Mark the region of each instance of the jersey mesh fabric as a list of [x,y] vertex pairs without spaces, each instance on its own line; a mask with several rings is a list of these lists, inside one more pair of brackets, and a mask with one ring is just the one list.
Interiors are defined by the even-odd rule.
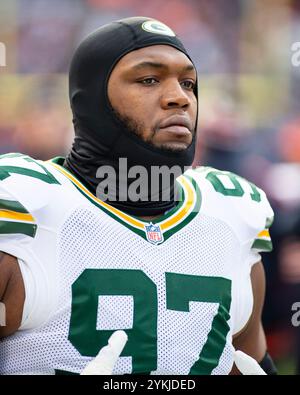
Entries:
[[[60,277],[60,306],[46,325],[33,331],[21,331],[0,343],[0,374],[24,374],[29,373],[52,374],[55,369],[79,373],[91,358],[80,355],[68,339],[72,298],[71,289],[72,285],[85,269],[122,269],[143,271],[157,287],[158,305],[157,340],[157,369],[151,374],[188,374],[199,355],[205,343],[218,307],[217,303],[190,302],[190,312],[185,312],[166,309],[166,272],[188,275],[232,278],[238,261],[239,242],[229,226],[222,222],[200,213],[189,225],[184,227],[161,245],[154,246],[97,208],[91,205],[76,209],[67,219],[59,232],[57,248]],[[105,324],[112,318],[112,330],[118,325],[118,317],[126,317],[130,321],[133,314],[131,303],[119,296],[117,304],[114,299],[110,305],[107,301],[101,310]],[[212,374],[228,374],[232,368],[233,354],[230,329],[218,366],[213,370]],[[131,373],[131,357],[120,357],[114,369],[115,374]],[[45,255],[48,249],[55,246],[45,246]],[[232,317],[228,323],[232,329]],[[122,319],[120,319],[120,329],[122,329]]]

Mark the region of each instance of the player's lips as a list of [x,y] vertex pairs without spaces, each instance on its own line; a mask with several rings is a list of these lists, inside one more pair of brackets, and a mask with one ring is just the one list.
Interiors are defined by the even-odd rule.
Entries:
[[159,125],[159,129],[164,129],[164,130],[168,129],[168,131],[173,131],[177,134],[182,135],[190,135],[192,128],[191,122],[185,117],[176,115],[169,118],[164,121]]
[[165,132],[165,139],[170,142],[178,144],[179,142],[185,149],[191,142],[192,130],[192,126],[190,121],[185,117],[176,115],[169,118],[163,121],[159,126],[159,130]]

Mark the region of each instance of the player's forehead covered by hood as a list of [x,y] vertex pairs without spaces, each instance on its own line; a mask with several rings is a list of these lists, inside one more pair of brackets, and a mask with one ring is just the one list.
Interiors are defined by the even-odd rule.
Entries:
[[170,28],[161,22],[145,17],[133,17],[110,23],[100,28],[88,36],[80,45],[75,53],[71,64],[69,80],[69,89],[71,105],[75,121],[75,127],[77,122],[91,130],[96,128],[98,133],[102,130],[111,131],[105,135],[107,145],[112,144],[117,136],[114,135],[111,122],[114,123],[109,102],[107,95],[107,86],[109,77],[114,67],[121,58],[130,52],[145,47],[156,45],[169,45],[182,52],[191,60],[186,50],[181,42]]

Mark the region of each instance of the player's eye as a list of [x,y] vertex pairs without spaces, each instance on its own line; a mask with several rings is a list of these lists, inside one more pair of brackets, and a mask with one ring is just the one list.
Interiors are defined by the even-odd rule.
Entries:
[[195,88],[195,83],[191,80],[186,80],[181,83],[181,84],[185,89],[192,90]]
[[153,77],[149,77],[138,81],[140,83],[144,85],[153,85],[157,83],[159,81],[155,78]]

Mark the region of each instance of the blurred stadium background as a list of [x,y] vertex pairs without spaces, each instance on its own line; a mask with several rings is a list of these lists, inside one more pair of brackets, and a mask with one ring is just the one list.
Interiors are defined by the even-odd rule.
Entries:
[[70,59],[75,48],[83,37],[97,27],[113,20],[135,15],[142,15],[156,18],[167,24],[179,34],[195,61],[200,74],[200,120],[196,164],[204,164],[239,173],[267,191],[277,216],[271,231],[275,250],[263,257],[268,281],[264,318],[270,350],[278,365],[280,374],[300,374],[300,329],[291,325],[292,304],[300,301],[300,68],[292,66],[291,44],[300,41],[300,0],[152,0],[148,2],[133,0],[0,0],[0,41],[6,45],[6,67],[0,67],[0,154],[15,151],[27,153],[36,158],[46,159],[67,153],[73,137],[71,114],[68,101],[67,74]]

